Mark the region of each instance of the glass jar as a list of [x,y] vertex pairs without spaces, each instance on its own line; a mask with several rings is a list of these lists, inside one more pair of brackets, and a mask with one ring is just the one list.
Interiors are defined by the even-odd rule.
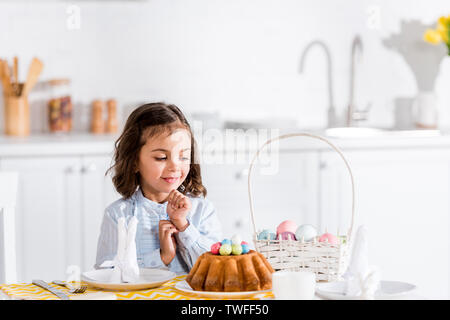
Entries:
[[49,128],[50,132],[67,132],[71,131],[72,127],[72,105],[71,96],[70,79],[55,79],[49,81],[51,97],[48,103],[48,114]]

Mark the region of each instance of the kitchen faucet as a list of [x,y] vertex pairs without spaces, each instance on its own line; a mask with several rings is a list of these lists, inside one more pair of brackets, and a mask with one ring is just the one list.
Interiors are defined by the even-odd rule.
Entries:
[[355,66],[356,54],[358,50],[361,56],[363,51],[363,47],[361,39],[358,34],[353,40],[352,45],[351,56],[350,79],[350,86],[349,101],[347,111],[347,118],[346,125],[349,127],[354,126],[354,121],[367,120],[367,115],[370,108],[370,104],[365,110],[357,110],[355,106],[354,98],[355,94],[354,90],[355,86]]
[[331,55],[327,45],[323,41],[317,40],[310,43],[305,49],[302,54],[300,65],[300,73],[303,73],[304,66],[304,62],[309,49],[314,46],[318,46],[322,48],[326,54],[327,62],[328,87],[328,98],[329,102],[328,111],[328,127],[332,127],[336,125],[336,118],[335,109],[333,101],[333,85],[332,68],[332,64]]

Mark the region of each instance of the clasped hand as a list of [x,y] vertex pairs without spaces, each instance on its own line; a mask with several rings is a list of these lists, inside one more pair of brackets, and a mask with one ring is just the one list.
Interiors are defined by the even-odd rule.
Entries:
[[168,265],[172,261],[176,254],[176,244],[175,234],[182,232],[188,227],[188,222],[186,218],[187,214],[191,208],[191,203],[188,197],[176,190],[172,190],[169,194],[167,208],[167,213],[170,220],[160,220],[159,225],[159,230],[160,252],[161,258],[164,264]]

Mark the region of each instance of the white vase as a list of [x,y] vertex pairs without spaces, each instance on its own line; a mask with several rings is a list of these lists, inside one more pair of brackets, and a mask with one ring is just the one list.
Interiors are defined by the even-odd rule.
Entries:
[[438,119],[437,101],[435,93],[431,91],[427,91],[425,92],[419,92],[413,102],[412,108],[414,117],[414,121],[417,128],[422,129],[437,129]]

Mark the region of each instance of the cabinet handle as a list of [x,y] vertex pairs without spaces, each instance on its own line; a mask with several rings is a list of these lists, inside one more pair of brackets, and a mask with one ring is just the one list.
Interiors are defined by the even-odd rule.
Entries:
[[234,221],[233,225],[236,229],[240,229],[244,227],[248,224],[248,219],[244,218],[239,218]]
[[77,173],[80,171],[80,167],[77,165],[73,165],[71,166],[67,168],[66,168],[65,172],[68,174],[72,174]]
[[89,165],[83,167],[81,171],[83,173],[95,172],[97,170],[97,166],[93,163],[92,163],[88,164]]
[[244,176],[248,176],[248,172],[249,172],[248,168],[244,169],[243,169],[239,171],[235,174],[235,178],[238,180],[242,179]]

